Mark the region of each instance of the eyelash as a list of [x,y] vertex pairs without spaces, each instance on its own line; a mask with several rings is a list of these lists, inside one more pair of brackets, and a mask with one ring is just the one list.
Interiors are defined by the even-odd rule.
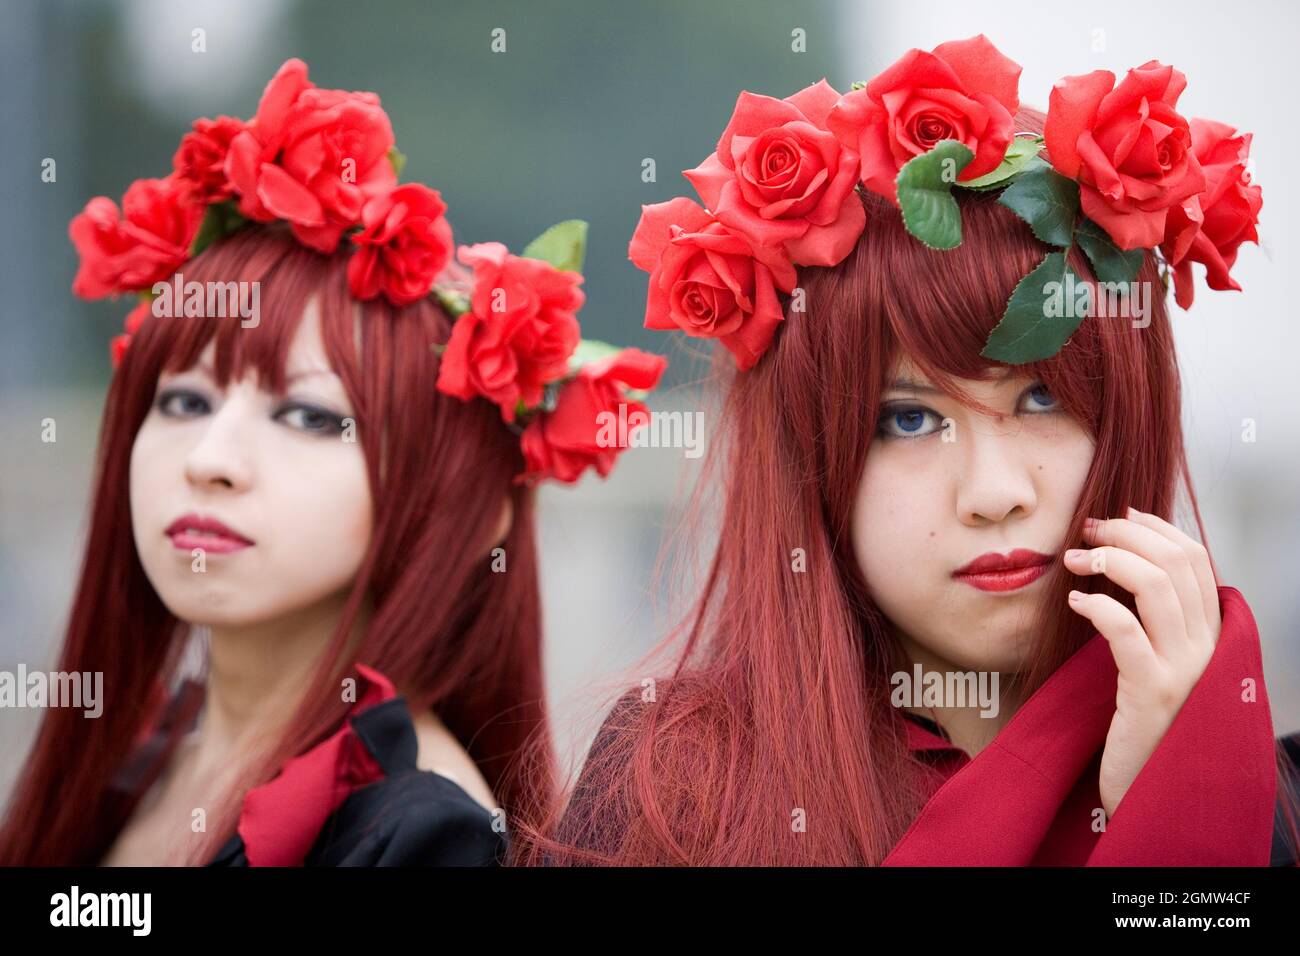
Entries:
[[[918,413],[931,415],[941,419],[936,412],[924,406],[916,405],[895,405],[887,405],[877,425],[877,436],[887,440],[896,439],[911,440],[925,437],[935,432],[920,432],[909,434],[898,434],[889,431],[887,426],[890,421],[900,415]],[[1042,408],[1030,414],[1046,414],[1060,411],[1059,400],[1052,398],[1053,406],[1049,408]],[[1046,385],[1040,382],[1026,390],[1022,397],[1030,395],[1041,389],[1046,389]]]
[[[332,435],[341,434],[344,429],[343,417],[327,410],[309,403],[298,401],[289,401],[275,410],[273,417],[278,420],[295,411],[302,411],[324,419],[324,428],[313,428],[289,425],[296,430],[311,435]],[[168,409],[172,399],[179,398],[197,399],[207,411],[207,399],[199,392],[189,389],[174,388],[162,390],[154,404],[165,417],[178,418],[191,417]],[[203,414],[200,410],[192,414]]]

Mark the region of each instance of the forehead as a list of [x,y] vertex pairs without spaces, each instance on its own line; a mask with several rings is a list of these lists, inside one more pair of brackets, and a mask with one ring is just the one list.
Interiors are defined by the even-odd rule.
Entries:
[[[332,390],[342,392],[342,383],[330,360],[323,339],[321,315],[315,301],[311,299],[304,309],[301,320],[295,327],[282,352],[283,359],[279,365],[285,386],[300,380],[309,379]],[[218,338],[214,334],[202,348],[191,365],[185,368],[167,369],[160,376],[160,380],[193,371],[211,378],[216,378]],[[242,373],[232,370],[230,382],[247,380],[259,388],[270,389],[270,383],[262,381],[264,366],[251,362],[243,367]],[[254,332],[236,328],[233,335],[260,334],[265,330],[259,328]]]
[[[297,324],[290,339],[284,358],[284,368],[287,375],[306,369],[330,369],[330,364],[322,336],[321,313],[314,297],[305,304],[301,320]],[[215,364],[218,337],[214,335],[204,346],[195,363],[212,368]],[[241,328],[236,334],[247,334]]]
[[[1031,379],[1033,376],[1029,373],[1011,366],[997,366],[989,369],[984,378],[974,379],[958,377],[953,380],[958,386],[973,393],[978,393],[985,390],[996,390],[1006,384],[1012,384]],[[932,380],[917,363],[905,354],[899,357],[892,374],[885,383],[886,390],[893,387],[905,388],[916,385],[923,386],[933,386]]]

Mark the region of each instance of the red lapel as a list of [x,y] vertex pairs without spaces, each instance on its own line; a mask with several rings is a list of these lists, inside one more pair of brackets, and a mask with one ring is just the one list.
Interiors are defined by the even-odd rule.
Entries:
[[[885,861],[885,865],[1028,865],[1032,863],[1078,863],[1091,843],[1090,865],[1268,864],[1276,788],[1273,730],[1264,685],[1257,629],[1248,607],[1236,588],[1219,587],[1223,620],[1220,639],[1208,668],[1101,834],[1093,832],[1097,764],[1114,711],[1117,672],[1106,639],[1097,634],[1073,655],[1030,697],[989,745],[956,772],[938,790]],[[1242,682],[1248,677],[1255,682],[1257,702],[1242,702]]]
[[341,728],[326,740],[287,762],[275,778],[246,792],[238,827],[250,866],[301,866],[326,820],[354,789],[384,777],[383,770],[351,728],[351,718],[397,695],[392,683],[380,673],[357,663],[356,668],[364,688]]

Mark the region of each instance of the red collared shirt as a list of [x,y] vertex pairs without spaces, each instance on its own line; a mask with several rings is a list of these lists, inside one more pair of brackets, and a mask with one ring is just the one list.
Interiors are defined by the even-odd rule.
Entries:
[[910,749],[935,769],[935,789],[911,827],[885,860],[885,865],[1269,865],[1277,790],[1274,732],[1265,688],[1257,626],[1243,597],[1235,588],[1219,587],[1222,621],[1220,638],[1205,672],[1109,820],[1101,809],[1098,782],[1101,755],[1115,707],[1117,671],[1106,639],[1098,634],[1067,660],[1018,710],[988,746],[972,758],[915,721],[905,720]]
[[[1262,865],[1295,863],[1295,857],[1275,838],[1276,750],[1256,623],[1239,591],[1220,586],[1221,634],[1208,667],[1109,820],[1101,808],[1098,780],[1102,751],[1115,710],[1117,671],[1107,641],[1099,633],[1073,654],[1017,711],[990,743],[973,758],[918,720],[901,718],[913,756],[930,769],[925,805],[883,864],[920,866],[1137,865]],[[593,820],[583,770],[559,829],[580,848],[609,853],[627,819]],[[588,768],[603,757],[622,709],[639,706],[639,689],[632,689],[613,709],[590,749]],[[1291,739],[1300,752],[1300,734]]]

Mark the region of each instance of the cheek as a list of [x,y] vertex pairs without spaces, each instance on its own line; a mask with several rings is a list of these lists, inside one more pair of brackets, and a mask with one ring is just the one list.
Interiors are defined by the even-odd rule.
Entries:
[[1091,468],[1095,452],[1095,441],[1082,426],[1072,420],[1067,420],[1043,440],[1042,445],[1035,456],[1039,462],[1039,477],[1037,484],[1045,501],[1049,501],[1060,525],[1059,531],[1062,535],[1077,505]]
[[200,623],[218,619],[225,609],[239,604],[244,589],[232,583],[239,575],[215,566],[205,575],[196,572],[192,554],[176,550],[163,531],[189,501],[186,491],[186,456],[192,443],[184,429],[158,421],[151,414],[142,425],[133,443],[129,465],[129,495],[132,532],[137,555],[147,578],[162,602],[179,619]]
[[944,506],[944,495],[939,485],[940,479],[931,471],[909,467],[903,457],[874,449],[867,460],[857,494],[853,519],[854,552],[870,594],[884,608],[891,596],[906,593],[918,586],[924,578],[916,573],[917,563],[933,552],[933,541],[942,523],[941,510]]
[[180,442],[164,440],[162,431],[150,416],[142,425],[133,443],[129,465],[129,496],[133,534],[143,561],[148,552],[156,548],[165,526],[172,516],[165,514],[167,503],[175,500],[175,487],[169,488],[169,483],[183,480],[183,462],[184,450]]
[[291,459],[263,470],[262,477],[273,522],[273,549],[271,555],[278,577],[285,583],[285,592],[298,594],[297,604],[350,586],[370,544],[373,518],[371,498],[364,455],[359,444],[348,443],[324,444],[319,447],[295,448]]

